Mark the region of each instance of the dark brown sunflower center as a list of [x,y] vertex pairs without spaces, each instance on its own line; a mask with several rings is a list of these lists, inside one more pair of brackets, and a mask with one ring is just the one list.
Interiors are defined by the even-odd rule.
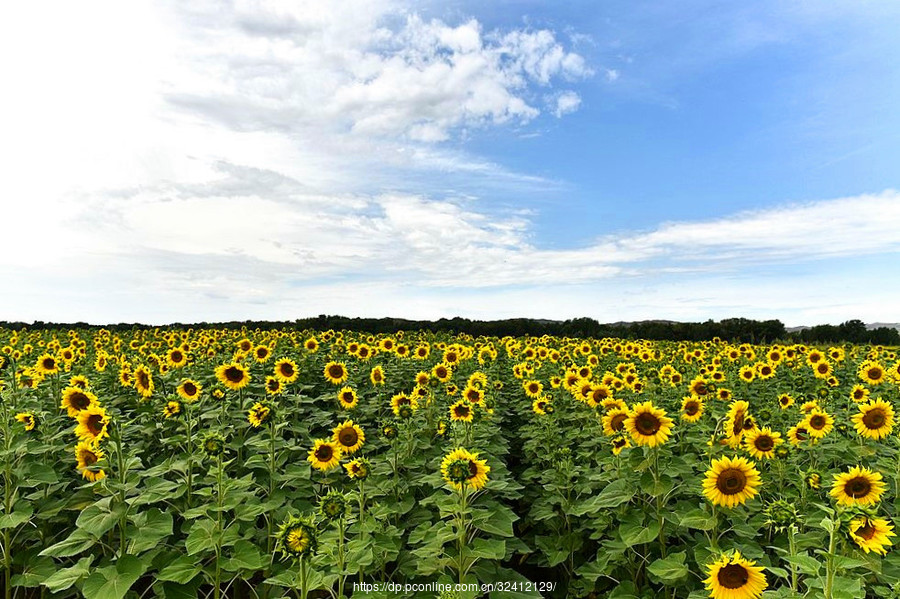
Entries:
[[788,405],[790,400],[788,398],[784,397],[780,400],[781,405]]
[[538,393],[539,389],[537,384],[530,384],[528,387],[529,392],[533,394]]
[[716,481],[716,487],[723,495],[733,495],[741,492],[746,488],[747,480],[745,473],[741,470],[736,468],[728,468],[720,473]]
[[645,412],[638,415],[635,419],[635,428],[641,435],[650,436],[654,435],[661,429],[661,423],[657,417],[654,414]]
[[828,365],[824,363],[822,363],[817,366],[819,373],[827,373],[828,371]]
[[870,379],[877,380],[881,378],[882,372],[880,368],[871,368],[867,370],[867,374]]
[[171,360],[176,363],[181,362],[183,357],[182,353],[178,351],[174,351],[171,355]]
[[91,414],[86,421],[86,425],[91,434],[95,436],[99,435],[103,430],[103,419],[101,415],[97,414]]
[[354,399],[353,394],[350,392],[344,392],[342,395],[342,400],[346,403],[352,403]]
[[855,535],[860,537],[866,540],[870,540],[874,537],[877,531],[876,529],[868,519],[866,519],[865,524],[861,527],[856,530]]
[[242,381],[244,377],[244,374],[242,370],[236,366],[229,366],[224,372],[225,377],[229,382],[234,383],[238,383]]
[[320,461],[326,462],[331,460],[333,456],[333,450],[331,446],[327,445],[321,445],[316,450],[314,456]]
[[699,402],[689,402],[684,406],[684,411],[688,416],[692,416],[696,415],[699,411]]
[[883,409],[879,408],[869,410],[863,417],[862,421],[865,426],[870,429],[878,429],[885,425],[886,419],[886,415]]
[[480,395],[477,390],[469,390],[466,395],[467,399],[473,402],[478,402],[480,399]]
[[808,431],[804,428],[798,428],[795,433],[797,439],[801,440],[801,441],[806,439],[807,433]]
[[767,435],[760,435],[755,439],[754,444],[757,450],[761,452],[767,452],[771,451],[774,447],[775,443],[773,438]]
[[743,412],[740,412],[735,415],[733,428],[732,431],[732,435],[738,435],[743,430],[744,426],[744,416]]
[[694,392],[698,395],[702,396],[707,394],[709,392],[705,383],[698,383],[698,384],[694,386]]
[[872,488],[869,480],[863,477],[856,477],[846,482],[845,487],[845,493],[849,496],[855,499],[866,497],[870,493]]
[[79,410],[85,409],[89,406],[90,402],[89,398],[83,393],[77,392],[70,395],[70,402],[72,406]]
[[456,406],[455,413],[457,417],[463,418],[468,416],[471,410],[467,406],[463,405],[458,405],[460,406]]
[[98,462],[98,458],[93,452],[89,451],[82,451],[82,460],[86,466],[92,465]]
[[628,414],[620,413],[613,416],[610,422],[610,428],[615,432],[621,431]]
[[819,430],[823,429],[826,425],[827,421],[825,417],[821,415],[815,415],[810,418],[810,426],[815,429]]
[[56,367],[55,360],[52,358],[45,358],[42,363],[43,368],[47,370],[52,370]]
[[853,397],[853,398],[858,400],[863,398],[865,393],[864,394],[864,390],[860,389],[854,390]]
[[291,377],[294,373],[293,365],[289,364],[281,364],[280,369],[281,375],[287,378]]
[[261,347],[257,349],[256,354],[258,357],[263,358],[268,355],[268,349],[263,347]]
[[186,395],[191,396],[195,395],[197,392],[197,388],[195,384],[191,382],[186,382],[183,386],[183,390]]
[[346,447],[352,447],[356,445],[359,438],[358,434],[355,429],[349,427],[341,430],[338,436],[338,439],[341,444]]
[[144,388],[148,388],[150,383],[149,376],[145,371],[140,371],[137,375],[138,382],[140,386]]
[[748,583],[749,579],[749,572],[745,567],[739,564],[728,564],[719,570],[717,577],[719,584],[723,587],[729,589],[739,589]]
[[473,477],[477,476],[478,472],[478,467],[477,465],[474,461],[470,460],[468,465],[469,467],[470,478]]
[[442,378],[446,377],[447,373],[446,369],[442,368],[438,368],[436,371],[436,375],[440,378]]
[[336,364],[329,366],[328,371],[329,374],[332,378],[337,379],[343,378],[344,374],[344,371],[342,366]]
[[273,379],[267,382],[268,389],[275,391],[279,389],[280,387],[280,381]]

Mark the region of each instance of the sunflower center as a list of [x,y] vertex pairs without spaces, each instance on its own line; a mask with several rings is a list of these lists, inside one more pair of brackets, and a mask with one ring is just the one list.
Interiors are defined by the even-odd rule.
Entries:
[[224,372],[226,379],[230,382],[234,383],[238,383],[242,381],[244,377],[243,371],[235,366],[229,366]]
[[627,414],[621,413],[613,416],[610,422],[610,427],[615,433],[621,430],[624,424],[624,422],[627,418]]
[[182,354],[180,352],[176,351],[171,354],[171,360],[176,363],[181,362],[182,358]]
[[352,447],[356,445],[358,441],[358,433],[352,427],[348,427],[341,430],[338,436],[338,439],[341,444],[346,447]]
[[343,368],[339,365],[336,364],[329,367],[328,371],[329,375],[333,378],[338,379],[342,378],[344,374]]
[[326,462],[331,460],[333,456],[333,450],[331,446],[327,445],[322,445],[318,448],[317,448],[314,455],[320,461]]
[[72,406],[79,410],[84,410],[89,406],[90,402],[89,398],[85,394],[81,393],[74,393],[70,398],[70,402]]
[[745,473],[741,470],[736,468],[729,468],[720,473],[716,481],[716,487],[723,495],[732,495],[742,492],[746,486],[747,480]]
[[855,499],[866,497],[870,492],[872,487],[870,481],[863,477],[855,477],[847,482],[845,485],[845,493],[849,496]]
[[819,415],[815,415],[810,418],[810,426],[815,429],[819,430],[823,429],[826,425],[826,420],[824,416]]
[[738,435],[743,430],[744,426],[744,416],[743,412],[739,412],[735,417],[733,426],[732,435]]
[[149,387],[149,378],[148,374],[144,371],[140,371],[137,376],[140,387],[147,388]]
[[346,403],[352,403],[353,401],[353,394],[349,392],[346,392],[342,394],[342,400]]
[[870,368],[867,372],[868,378],[873,380],[877,380],[881,378],[882,374],[881,369],[877,368]]
[[760,435],[754,442],[756,449],[762,452],[766,452],[771,451],[774,447],[774,439],[767,435]]
[[869,411],[863,416],[862,421],[865,426],[870,429],[878,429],[885,425],[886,419],[886,415],[883,409],[879,408],[876,408]]
[[688,416],[692,416],[697,414],[699,410],[699,404],[696,402],[688,402],[685,406],[684,411]]
[[294,372],[294,370],[291,364],[282,364],[280,367],[281,374],[285,377],[288,378],[292,376]]
[[464,405],[460,405],[456,407],[455,412],[457,416],[463,418],[468,416],[470,412],[469,408]]
[[875,535],[877,531],[876,529],[868,519],[866,519],[865,524],[861,527],[853,534],[866,540],[871,540]]
[[737,589],[746,585],[749,580],[749,574],[746,568],[739,564],[728,564],[718,571],[717,578],[720,585],[728,589]]
[[807,432],[805,428],[798,428],[795,433],[797,439],[801,440],[805,440],[806,438]]
[[195,384],[191,382],[186,382],[183,387],[183,389],[186,395],[191,396],[195,395],[197,391],[197,388]]
[[97,414],[93,414],[88,417],[86,424],[89,431],[95,436],[99,435],[103,429],[103,419],[101,415]]
[[469,477],[467,478],[471,478],[477,476],[478,472],[478,467],[477,465],[474,461],[470,460],[468,465],[469,473]]
[[638,415],[635,419],[635,429],[641,434],[647,436],[655,435],[661,429],[661,424],[659,420],[654,414],[644,412]]
[[82,461],[84,462],[85,466],[89,466],[94,464],[98,462],[98,458],[93,452],[89,451],[83,451],[82,456]]

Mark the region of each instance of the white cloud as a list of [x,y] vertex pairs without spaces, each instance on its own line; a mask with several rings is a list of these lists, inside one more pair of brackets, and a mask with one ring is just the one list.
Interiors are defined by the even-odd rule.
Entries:
[[564,115],[576,111],[579,107],[581,103],[581,98],[577,93],[570,91],[565,91],[556,98],[556,108],[554,113],[557,118],[560,118]]

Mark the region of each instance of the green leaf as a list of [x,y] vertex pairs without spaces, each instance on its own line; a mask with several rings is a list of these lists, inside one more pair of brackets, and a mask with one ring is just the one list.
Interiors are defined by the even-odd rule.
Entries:
[[479,530],[502,537],[511,537],[515,536],[512,524],[518,519],[518,516],[509,508],[500,504],[494,504],[487,510],[479,510],[473,512],[473,526]]
[[78,528],[86,531],[98,538],[114,526],[125,512],[125,505],[117,502],[114,506],[110,507],[110,499],[112,498],[107,497],[85,508],[79,515],[76,521],[76,525]]
[[129,534],[131,552],[136,554],[144,552],[157,546],[173,532],[173,518],[171,513],[162,511],[157,508],[152,508],[135,515],[132,519],[136,530]]
[[185,541],[185,545],[188,555],[193,555],[202,551],[207,550],[211,551],[216,546],[216,541],[220,534],[216,522],[210,519],[198,520],[192,527]]
[[806,555],[796,555],[792,556],[789,555],[782,558],[789,563],[797,566],[802,573],[810,575],[817,575],[822,565],[817,560],[810,556]]
[[67,557],[75,555],[94,545],[98,540],[85,530],[80,529],[76,529],[69,537],[45,549],[39,554],[40,556],[61,557]]
[[634,495],[634,491],[628,481],[624,479],[618,479],[609,484],[596,496],[596,500],[592,505],[598,508],[609,508],[617,506],[630,501]]
[[68,568],[60,569],[46,579],[41,583],[54,593],[70,588],[71,586],[90,573],[90,565],[93,560],[93,556],[89,556],[81,559],[74,565]]
[[159,580],[172,582],[182,584],[186,583],[193,579],[201,570],[200,562],[196,558],[189,556],[183,556],[178,558],[161,570],[155,577]]
[[680,552],[669,556],[663,559],[659,559],[655,561],[647,567],[647,571],[655,581],[670,585],[685,577],[688,573],[688,569],[685,563],[686,552]]
[[234,546],[234,555],[228,560],[226,569],[232,571],[240,569],[257,570],[263,569],[267,564],[258,548],[250,542],[242,539],[237,541]]
[[715,517],[701,509],[695,509],[681,516],[679,526],[690,529],[695,529],[708,531],[713,529],[716,521]]
[[146,569],[146,565],[137,557],[130,555],[121,556],[115,565],[97,570],[87,578],[82,586],[82,593],[86,599],[123,599],[130,588],[140,577]]
[[10,528],[14,528],[28,521],[31,517],[33,513],[33,507],[28,503],[22,503],[16,507],[12,513],[0,516],[0,530]]
[[657,538],[660,526],[658,521],[652,520],[646,526],[641,523],[624,525],[620,528],[620,532],[623,543],[627,545],[635,545],[649,542]]
[[505,557],[506,551],[506,545],[504,540],[491,540],[478,538],[474,540],[469,552],[472,556],[492,560],[501,560]]

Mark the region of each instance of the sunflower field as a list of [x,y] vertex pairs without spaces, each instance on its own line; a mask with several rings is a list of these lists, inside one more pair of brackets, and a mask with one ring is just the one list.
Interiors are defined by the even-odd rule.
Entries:
[[3,483],[0,537],[4,599],[42,597],[130,598],[553,597],[617,598],[900,597],[900,558],[892,549],[900,486],[900,441],[894,415],[900,393],[900,359],[895,348],[860,346],[823,347],[557,338],[487,338],[413,331],[379,336],[351,332],[200,328],[0,330],[0,469]]

